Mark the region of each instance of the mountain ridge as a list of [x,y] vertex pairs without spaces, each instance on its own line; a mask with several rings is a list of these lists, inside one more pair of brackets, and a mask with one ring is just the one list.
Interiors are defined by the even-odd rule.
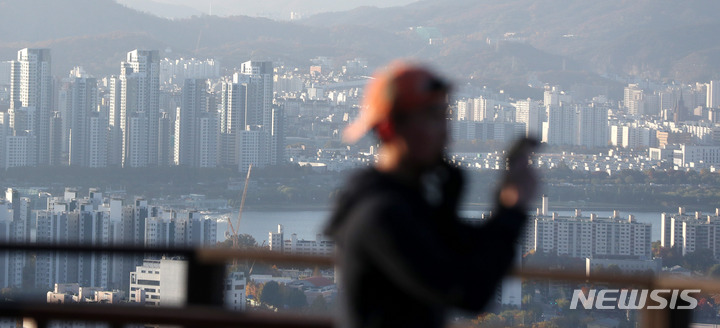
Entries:
[[[719,48],[713,44],[720,27],[712,12],[720,9],[720,3],[707,0],[688,1],[686,5],[668,0],[613,0],[581,4],[568,0],[511,0],[501,3],[484,0],[417,1],[404,6],[387,8],[363,7],[348,11],[316,15],[297,22],[274,21],[269,19],[244,16],[219,17],[206,15],[171,20],[136,11],[110,0],[65,0],[49,2],[40,0],[0,0],[0,30],[14,32],[0,34],[0,58],[13,59],[18,49],[26,47],[48,46],[53,48],[53,72],[60,76],[74,66],[83,65],[92,75],[117,74],[125,52],[140,47],[171,51],[169,57],[213,57],[229,68],[249,59],[270,59],[301,67],[309,65],[309,59],[319,56],[345,58],[364,57],[374,66],[380,66],[395,58],[406,57],[433,63],[449,75],[500,85],[509,83],[527,86],[529,76],[539,72],[546,77],[562,71],[590,71],[597,75],[588,79],[596,82],[599,76],[617,74],[641,78],[667,78],[690,82],[707,80],[717,76]],[[418,26],[435,27],[442,35],[442,42],[431,45],[412,28]]]

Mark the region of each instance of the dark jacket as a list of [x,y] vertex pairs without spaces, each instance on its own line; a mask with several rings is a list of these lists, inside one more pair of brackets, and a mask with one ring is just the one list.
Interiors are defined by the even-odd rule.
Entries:
[[439,182],[434,192],[404,184],[391,175],[369,168],[361,170],[351,177],[340,194],[326,231],[337,243],[341,296],[346,312],[340,320],[341,327],[440,327],[444,325],[446,310],[453,307],[473,311],[480,311],[495,293],[496,287],[513,262],[515,245],[527,216],[523,209],[495,207],[492,219],[480,226],[472,226],[459,221],[457,207],[463,180],[460,170],[446,164],[433,175]]

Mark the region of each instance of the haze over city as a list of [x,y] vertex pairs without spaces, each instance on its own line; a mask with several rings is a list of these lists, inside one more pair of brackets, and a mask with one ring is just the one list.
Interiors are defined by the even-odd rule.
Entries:
[[227,0],[161,0],[149,1],[127,0],[118,0],[119,3],[140,11],[148,12],[157,16],[169,18],[185,18],[197,15],[204,15],[231,16],[238,15],[267,17],[274,19],[291,20],[291,13],[302,16],[306,16],[326,12],[343,11],[365,6],[382,7],[389,7],[403,5],[413,2],[413,0],[380,1],[374,0],[352,1],[326,1],[322,0],[308,1],[300,1],[290,0],[266,2]]
[[[374,72],[403,57],[437,73],[452,84],[447,121],[450,140],[444,159],[466,175],[465,194],[459,202],[462,215],[472,225],[491,219],[498,177],[505,171],[508,145],[522,137],[533,137],[542,144],[530,165],[540,176],[540,190],[528,209],[529,221],[517,245],[517,268],[576,273],[589,283],[505,280],[485,314],[457,314],[456,320],[471,327],[634,327],[639,321],[636,311],[569,308],[574,291],[601,286],[592,277],[720,278],[720,26],[720,2],[657,0],[582,2],[539,0],[360,1],[102,0],[0,0],[0,115],[0,231],[0,241],[32,245],[111,247],[181,248],[189,254],[151,253],[123,256],[94,252],[69,257],[58,251],[0,252],[0,294],[8,300],[47,303],[138,303],[148,306],[185,305],[200,300],[184,278],[196,248],[273,252],[290,256],[334,256],[337,245],[322,232],[344,182],[352,173],[377,163],[380,140],[371,133],[352,145],[343,141],[343,132],[360,114],[366,88]],[[221,302],[227,310],[256,313],[329,315],[335,311],[341,290],[333,265],[287,264],[234,259],[218,282],[226,289]],[[702,291],[691,321],[697,324],[718,324],[718,296]],[[16,327],[17,319],[6,319],[0,326]],[[456,273],[445,267],[447,278]]]

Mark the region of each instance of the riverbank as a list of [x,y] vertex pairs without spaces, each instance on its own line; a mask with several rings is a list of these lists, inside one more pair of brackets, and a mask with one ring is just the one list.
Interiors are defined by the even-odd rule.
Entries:
[[[674,213],[678,209],[674,207],[665,207],[654,204],[621,204],[597,202],[583,202],[570,201],[566,202],[551,202],[549,207],[551,211],[571,211],[577,209],[584,211],[609,211],[618,210],[625,213],[640,212],[661,212]],[[254,204],[250,205],[246,204],[245,210],[250,211],[331,211],[333,205],[328,203],[282,204],[271,204]],[[473,203],[467,202],[460,204],[460,210],[479,211],[488,211],[492,208],[492,203]],[[699,211],[706,213],[714,213],[716,205],[708,205],[703,207],[686,207],[686,211],[690,212]],[[541,208],[541,202],[536,202],[529,209]],[[236,207],[233,211],[237,211]]]

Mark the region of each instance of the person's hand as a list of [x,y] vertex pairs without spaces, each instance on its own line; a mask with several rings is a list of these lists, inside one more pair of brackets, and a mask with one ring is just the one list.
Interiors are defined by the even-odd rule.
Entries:
[[529,138],[524,138],[517,141],[513,146],[507,156],[507,165],[508,169],[504,174],[498,195],[498,200],[503,207],[519,207],[527,210],[529,204],[535,196],[537,185],[537,177],[534,169],[529,166],[529,159],[539,144],[537,140]]

